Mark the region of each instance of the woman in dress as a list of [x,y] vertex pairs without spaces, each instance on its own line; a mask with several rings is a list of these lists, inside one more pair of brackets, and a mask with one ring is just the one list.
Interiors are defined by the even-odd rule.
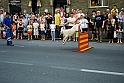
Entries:
[[34,31],[33,29],[34,33],[34,38],[37,39],[38,39],[39,32],[38,27],[39,29],[39,23],[38,25],[37,19],[35,19],[33,25],[33,27]]
[[116,22],[115,19],[114,20],[112,15],[109,15],[106,27],[107,27],[108,35],[109,43],[113,43],[114,35],[115,23]]

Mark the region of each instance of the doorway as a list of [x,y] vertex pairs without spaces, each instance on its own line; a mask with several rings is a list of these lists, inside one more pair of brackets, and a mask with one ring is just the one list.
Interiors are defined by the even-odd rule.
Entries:
[[39,13],[39,7],[37,5],[37,0],[32,0],[32,12],[35,14]]
[[16,13],[20,14],[21,12],[21,5],[16,6],[18,5],[9,5],[10,9],[10,13],[13,15]]

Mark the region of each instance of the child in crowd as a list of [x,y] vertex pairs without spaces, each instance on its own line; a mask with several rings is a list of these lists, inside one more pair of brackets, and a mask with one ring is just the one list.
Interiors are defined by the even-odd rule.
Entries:
[[41,40],[45,40],[45,24],[42,20],[40,24],[40,28],[41,32],[40,30],[41,37]]
[[51,25],[50,23],[51,34],[52,38],[52,41],[55,41],[55,32],[56,26],[53,20]]
[[121,24],[118,24],[118,27],[116,31],[117,31],[117,35],[118,41],[117,43],[122,43],[122,37],[123,29]]
[[31,22],[29,22],[27,27],[28,31],[27,30],[28,34],[28,41],[31,37],[32,40],[32,28],[33,28],[31,24]]
[[22,20],[20,20],[18,24],[18,35],[17,39],[21,38],[22,40],[24,26],[22,22]]
[[13,35],[13,39],[16,39],[16,26],[15,22],[13,22],[12,27]]
[[38,31],[39,25],[37,21],[37,19],[35,19],[33,24],[34,32],[35,39],[38,39],[39,32]]

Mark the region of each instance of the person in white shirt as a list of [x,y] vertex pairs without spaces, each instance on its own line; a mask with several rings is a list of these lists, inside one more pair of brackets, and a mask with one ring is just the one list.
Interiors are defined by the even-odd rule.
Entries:
[[39,32],[38,29],[39,25],[37,21],[37,19],[35,19],[33,24],[34,32],[35,39],[38,39]]
[[79,23],[81,28],[82,28],[81,32],[87,32],[88,30],[88,23],[87,25],[88,21],[88,20],[83,17],[85,16],[81,15],[80,18]]
[[73,16],[73,14],[72,12],[70,16],[67,20],[67,23],[70,29],[71,28],[74,26],[76,20]]
[[41,40],[45,40],[45,23],[42,21],[41,20],[40,27]]
[[[69,28],[68,29],[73,27],[75,24],[76,19],[73,15],[73,14],[72,12],[70,16],[67,20],[67,21],[66,25],[67,23]],[[75,40],[75,35],[73,35],[74,40],[73,38],[74,42]],[[72,40],[71,39],[71,37],[70,37],[68,41]]]
[[52,41],[55,41],[55,32],[56,26],[53,20],[51,25],[50,23],[51,34],[52,38]]

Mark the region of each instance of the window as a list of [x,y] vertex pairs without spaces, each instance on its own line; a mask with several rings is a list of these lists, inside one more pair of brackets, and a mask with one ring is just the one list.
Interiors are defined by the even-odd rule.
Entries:
[[89,4],[90,2],[90,7],[108,7],[108,0],[90,0],[90,1]]

